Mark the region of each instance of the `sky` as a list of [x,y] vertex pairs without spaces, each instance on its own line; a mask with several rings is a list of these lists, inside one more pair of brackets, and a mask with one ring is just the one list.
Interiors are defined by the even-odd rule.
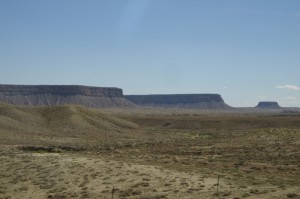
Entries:
[[134,0],[0,0],[0,84],[22,84],[81,85],[105,87],[118,87],[123,89],[124,94],[174,94],[197,93],[220,93],[227,104],[237,107],[254,106],[260,101],[278,101],[280,105],[300,107],[300,0]]

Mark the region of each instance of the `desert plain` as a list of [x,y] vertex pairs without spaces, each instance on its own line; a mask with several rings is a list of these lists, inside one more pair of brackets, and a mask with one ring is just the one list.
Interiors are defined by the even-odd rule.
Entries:
[[238,199],[245,198],[249,199],[264,198],[269,199],[300,198],[300,115],[295,113],[284,113],[279,111],[259,112],[226,112],[155,109],[145,108],[128,109],[124,108],[116,109],[91,109],[80,106],[67,105],[63,106],[41,107],[17,106],[0,103],[0,199],[17,198],[27,199],[36,198],[98,198],[109,199],[113,198],[144,199],[154,199],[165,198],[176,199],[223,198]]

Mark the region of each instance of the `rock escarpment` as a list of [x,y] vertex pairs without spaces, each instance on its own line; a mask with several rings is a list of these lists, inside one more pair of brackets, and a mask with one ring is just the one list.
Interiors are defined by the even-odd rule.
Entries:
[[200,109],[226,109],[231,108],[231,107],[227,105],[219,94],[167,94],[163,95],[125,95],[124,97],[128,100],[140,106],[152,107],[173,108],[177,108]]
[[0,102],[3,102],[11,104],[22,105],[45,106],[58,105],[70,104],[81,105],[88,107],[100,108],[101,107],[118,107],[131,106],[131,103],[124,98],[122,89],[117,88],[103,87],[95,87],[72,85],[0,85]]
[[267,101],[265,102],[259,102],[257,106],[256,107],[256,108],[267,109],[279,109],[281,108],[278,103],[279,102],[271,102]]

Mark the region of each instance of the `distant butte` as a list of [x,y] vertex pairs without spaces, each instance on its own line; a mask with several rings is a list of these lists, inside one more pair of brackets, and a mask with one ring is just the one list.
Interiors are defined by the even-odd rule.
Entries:
[[281,108],[278,103],[279,102],[274,102],[266,101],[264,102],[259,102],[257,106],[256,107],[256,108],[269,109],[279,109]]

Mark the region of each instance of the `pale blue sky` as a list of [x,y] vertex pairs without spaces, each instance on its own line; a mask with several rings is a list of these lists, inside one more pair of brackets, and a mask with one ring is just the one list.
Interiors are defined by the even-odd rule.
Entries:
[[300,106],[300,0],[108,0],[0,0],[0,83],[7,84],[77,84],[81,85],[119,87],[127,94],[196,93],[220,93],[227,103],[233,106],[255,106],[259,100],[268,100],[277,101],[284,106]]

